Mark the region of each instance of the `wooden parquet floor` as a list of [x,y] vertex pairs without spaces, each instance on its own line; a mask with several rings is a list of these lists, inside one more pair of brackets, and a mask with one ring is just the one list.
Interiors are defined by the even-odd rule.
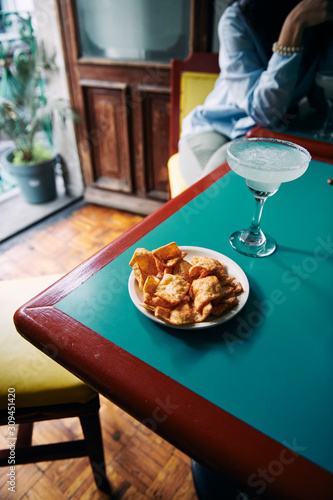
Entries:
[[[113,490],[111,497],[104,494],[97,489],[94,482],[88,458],[71,459],[16,466],[16,493],[8,492],[8,467],[0,469],[0,500],[79,500],[104,500],[111,498],[115,500],[143,500],[148,499],[171,500],[197,500],[192,479],[189,458],[103,397],[101,397],[101,408],[100,412],[107,474]],[[47,274],[66,273],[141,220],[141,216],[119,212],[115,210],[81,203],[41,223],[20,235],[0,245],[0,280],[26,278]],[[37,423],[34,429],[33,444],[41,444],[82,437],[79,420],[71,418],[62,420]],[[6,427],[1,427],[0,432],[0,447],[6,447]]]

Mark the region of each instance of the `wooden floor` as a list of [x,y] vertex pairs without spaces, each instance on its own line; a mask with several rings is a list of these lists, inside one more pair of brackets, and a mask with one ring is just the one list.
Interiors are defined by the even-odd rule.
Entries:
[[[111,497],[101,493],[95,486],[88,458],[73,459],[18,466],[16,468],[16,493],[8,492],[8,468],[0,468],[0,499],[62,500],[71,499],[91,499],[140,500],[149,499],[172,500],[197,500],[192,480],[189,458],[166,442],[101,396],[101,419],[107,474],[114,492]],[[140,216],[118,212],[112,209],[82,204],[72,207],[8,241],[0,245],[0,279],[28,278],[41,275],[67,272],[141,220]],[[46,422],[35,424],[34,443],[39,444],[76,437],[81,439],[81,432],[78,419],[67,419],[60,421]],[[6,430],[3,426],[0,430],[0,447],[6,447]]]

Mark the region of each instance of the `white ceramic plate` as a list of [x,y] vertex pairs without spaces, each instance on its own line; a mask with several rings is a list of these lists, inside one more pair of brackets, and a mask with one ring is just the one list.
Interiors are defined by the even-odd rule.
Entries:
[[128,287],[130,296],[134,304],[140,312],[155,322],[174,328],[183,329],[188,329],[209,328],[224,323],[237,315],[244,306],[249,296],[249,283],[246,275],[240,267],[232,260],[226,256],[215,251],[205,248],[190,246],[180,246],[179,248],[187,253],[185,260],[191,261],[194,256],[203,256],[216,259],[223,263],[226,269],[227,274],[236,278],[234,282],[241,282],[244,292],[238,296],[239,302],[237,306],[221,316],[215,318],[211,316],[205,321],[188,325],[181,326],[171,325],[154,316],[153,314],[140,305],[143,301],[143,296],[135,279],[133,271],[131,273],[129,278]]

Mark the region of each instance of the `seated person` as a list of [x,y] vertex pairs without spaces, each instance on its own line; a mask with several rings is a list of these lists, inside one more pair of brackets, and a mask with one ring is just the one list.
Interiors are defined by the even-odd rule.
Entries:
[[185,183],[189,186],[212,171],[226,161],[226,150],[229,141],[244,136],[248,130],[257,125],[264,126],[274,126],[291,119],[300,102],[306,98],[312,106],[317,107],[324,104],[324,100],[315,84],[316,70],[333,70],[333,0],[232,0],[220,18],[218,29],[220,43],[219,62],[221,71],[214,88],[203,105],[197,107],[183,120],[181,137],[179,143],[179,167]]

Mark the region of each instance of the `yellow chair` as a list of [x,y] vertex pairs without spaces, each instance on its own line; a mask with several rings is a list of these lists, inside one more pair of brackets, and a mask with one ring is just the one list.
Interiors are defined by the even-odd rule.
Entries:
[[218,54],[214,53],[193,53],[184,61],[176,59],[171,62],[170,84],[171,90],[170,134],[170,140],[168,168],[170,195],[172,199],[186,189],[186,185],[179,170],[178,143],[180,137],[182,120],[196,106],[204,103],[207,96],[213,89],[219,73]]
[[[8,442],[12,444],[12,455],[15,454],[15,465],[43,461],[89,456],[96,484],[102,491],[109,491],[110,487],[106,477],[102,437],[99,416],[99,396],[95,391],[24,339],[17,333],[13,321],[14,312],[21,306],[56,281],[60,276],[54,275],[24,280],[0,281],[0,337],[1,341],[0,362],[0,425],[6,425],[8,432],[14,432],[12,423],[19,424],[16,441],[11,434],[7,434]],[[32,445],[33,422],[65,418],[78,417],[81,423],[84,439],[40,445]],[[0,466],[10,466],[11,450],[8,446],[6,450],[0,450]]]

